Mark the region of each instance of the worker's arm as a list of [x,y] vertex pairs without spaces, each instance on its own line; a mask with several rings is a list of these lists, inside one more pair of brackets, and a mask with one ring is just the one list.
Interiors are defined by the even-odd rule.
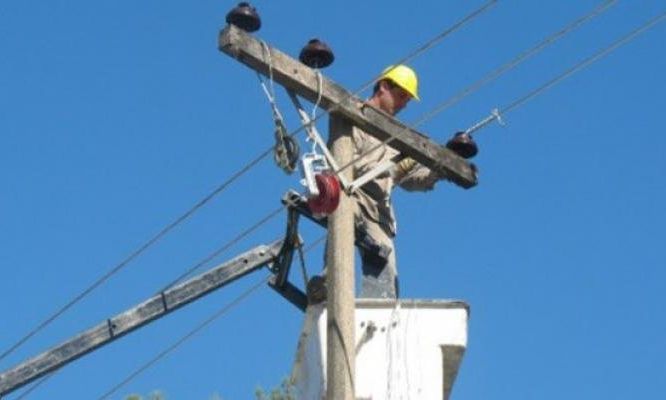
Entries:
[[448,178],[440,175],[434,172],[428,168],[418,163],[411,158],[407,157],[398,162],[393,170],[393,176],[396,184],[408,191],[428,191],[433,189],[437,181]]

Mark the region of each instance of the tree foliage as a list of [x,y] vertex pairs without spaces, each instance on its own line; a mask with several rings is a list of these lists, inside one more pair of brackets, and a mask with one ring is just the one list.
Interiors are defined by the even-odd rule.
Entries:
[[263,388],[258,388],[255,393],[257,400],[295,400],[296,398],[294,393],[293,384],[290,379],[286,378],[281,382],[279,387],[272,390],[268,393],[264,392]]
[[[166,400],[166,398],[162,392],[158,391],[152,391],[145,399],[146,400]],[[138,394],[132,394],[128,396],[127,396],[125,400],[144,400],[144,398],[144,397]]]

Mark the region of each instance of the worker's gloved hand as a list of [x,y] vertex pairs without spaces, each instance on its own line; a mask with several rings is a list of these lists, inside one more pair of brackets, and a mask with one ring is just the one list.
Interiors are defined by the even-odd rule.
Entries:
[[417,164],[415,160],[409,157],[407,157],[397,163],[397,168],[399,171],[401,175],[405,175]]

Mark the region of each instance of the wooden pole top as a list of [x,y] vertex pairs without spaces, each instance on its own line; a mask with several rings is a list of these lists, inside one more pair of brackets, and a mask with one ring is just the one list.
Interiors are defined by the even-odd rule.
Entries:
[[[431,140],[425,135],[410,128],[388,114],[366,104],[352,93],[323,75],[321,81],[322,94],[319,105],[331,113],[339,113],[369,134],[382,141],[392,138],[389,145],[409,157],[444,176],[463,188],[471,188],[477,184],[477,175],[471,164],[445,147]],[[254,70],[269,77],[269,67],[276,82],[311,102],[316,102],[319,96],[319,79],[315,70],[272,47],[244,31],[232,25],[228,25],[219,34],[219,49]]]

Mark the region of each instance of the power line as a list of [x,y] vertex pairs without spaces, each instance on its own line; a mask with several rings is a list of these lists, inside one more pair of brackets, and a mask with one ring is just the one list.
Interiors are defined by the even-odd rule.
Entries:
[[283,205],[272,211],[248,228],[243,231],[235,237],[211,253],[203,259],[187,270],[159,291],[163,292],[174,286],[213,259],[222,253],[260,227],[269,221],[281,212],[286,206]]
[[435,115],[454,105],[464,98],[491,82],[541,51],[558,40],[590,20],[606,11],[618,1],[616,0],[606,0],[588,13],[570,23],[558,31],[553,33],[531,48],[523,52],[513,59],[488,74],[471,85],[434,107],[432,111],[421,116],[413,126],[417,126],[430,119]]
[[31,393],[38,388],[47,381],[54,375],[54,372],[43,377],[36,382],[22,393],[14,400],[22,400],[26,398]]
[[612,43],[612,44],[580,62],[549,81],[503,108],[499,113],[506,113],[520,106],[551,87],[582,69],[597,61],[623,45],[634,39],[639,35],[661,22],[666,18],[666,11],[661,14],[653,18],[633,31]]
[[[223,252],[260,227],[265,224],[282,211],[287,206],[280,206],[280,207],[272,211],[248,228],[243,231],[235,237],[213,252],[182,274],[176,279],[162,289],[157,293],[162,293],[176,285],[176,284],[199,268],[204,265]],[[23,393],[17,400],[24,398],[59,371],[60,369],[53,371],[38,381]]]
[[118,264],[109,270],[92,284],[46,319],[38,325],[27,334],[0,355],[0,361],[12,353],[28,340],[47,326],[73,306],[84,298],[114,275],[123,269],[133,260],[144,252],[178,225],[187,219],[207,203],[224,190],[232,183],[255,165],[269,153],[267,151],[247,164],[183,214],[175,220],[166,226],[159,232]]
[[[441,42],[446,37],[477,17],[489,9],[496,4],[497,0],[491,0],[458,21],[453,25],[440,33],[404,57],[395,62],[393,66],[404,64],[415,59],[422,54]],[[308,124],[302,124],[288,135],[292,137],[304,130],[309,124],[313,124],[320,119],[326,114],[335,110],[336,106],[333,106],[330,110],[321,112],[310,120]],[[343,102],[359,94],[374,84],[384,73],[380,73],[368,81],[342,101]]]
[[[258,221],[216,250],[207,256],[165,287],[158,293],[166,291],[191,274],[196,270],[201,267],[254,231],[269,221],[283,210],[287,205],[283,205],[272,211]],[[17,400],[25,398],[33,391],[47,380],[57,373],[57,370],[50,373],[35,383],[20,396]],[[325,238],[325,235],[313,243],[304,251],[307,252]],[[299,246],[299,252],[303,251]]]
[[[435,106],[433,109],[423,114],[414,122],[404,129],[405,131],[412,128],[416,128],[479,89],[489,83],[493,81],[556,41],[588,21],[606,11],[617,0],[606,0],[594,9],[581,17],[578,18],[558,31],[550,35],[533,47],[521,53],[513,59],[494,70],[464,89]],[[392,135],[387,138],[342,166],[335,172],[338,173],[350,167],[367,155],[394,140],[396,137]]]
[[[11,354],[31,338],[49,325],[68,310],[117,273],[123,269],[132,261],[152,246],[177,226],[186,220],[230,185],[271,153],[273,147],[271,146],[244,166],[188,210],[166,226],[123,260],[105,273],[88,287],[59,309],[40,323],[0,355],[0,362]],[[396,63],[400,64],[412,60],[432,48],[447,36],[455,31],[487,10],[497,2],[497,0],[491,0],[436,36]],[[357,94],[368,88],[379,76],[377,76],[367,83],[352,96]],[[305,125],[301,125],[296,129],[288,135],[293,136],[305,129]],[[314,123],[326,113],[322,112],[309,122]]]
[[666,11],[665,11],[614,42],[605,48],[584,59],[548,81],[514,101],[500,110],[496,109],[492,111],[490,115],[485,118],[466,130],[465,132],[470,133],[478,130],[488,125],[496,120],[500,121],[501,116],[521,106],[533,98],[577,72],[602,58],[618,48],[634,39],[639,35],[661,22],[666,16]]

